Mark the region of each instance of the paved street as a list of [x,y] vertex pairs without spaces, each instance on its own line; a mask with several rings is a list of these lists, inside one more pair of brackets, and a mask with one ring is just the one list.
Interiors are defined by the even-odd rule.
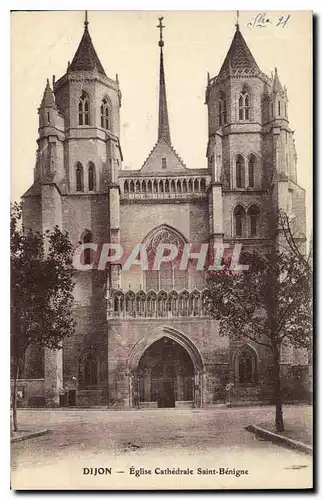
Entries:
[[[269,442],[260,440],[244,429],[248,424],[265,422],[273,419],[274,411],[272,407],[256,407],[252,408],[184,409],[170,409],[130,411],[78,410],[71,411],[21,410],[18,416],[20,429],[50,429],[49,434],[12,445],[12,484],[13,488],[40,489],[44,487],[56,489],[82,488],[86,489],[169,488],[246,488],[311,487],[312,464],[311,457],[302,453],[283,448]],[[311,420],[311,409],[307,407],[286,407],[284,413],[286,423],[301,419]],[[194,474],[160,474],[156,467],[162,469],[169,468],[192,469]],[[112,473],[100,475],[83,474],[83,468],[112,468]],[[132,466],[136,469],[151,469],[152,473],[142,474],[138,477],[129,473]],[[236,469],[247,471],[237,478]],[[236,470],[228,474],[223,473],[227,468]],[[209,473],[198,474],[198,467]]]

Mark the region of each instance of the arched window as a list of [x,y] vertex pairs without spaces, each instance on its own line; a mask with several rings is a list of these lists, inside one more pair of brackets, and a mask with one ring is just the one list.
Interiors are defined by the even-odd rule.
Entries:
[[258,206],[257,205],[253,205],[248,209],[249,227],[249,236],[253,237],[259,235],[259,228],[260,210]]
[[235,207],[233,215],[234,215],[234,236],[239,237],[240,237],[244,236],[245,220],[245,212],[244,208],[240,205],[239,205]]
[[[150,269],[145,272],[146,284],[146,291],[153,290],[157,291],[162,290],[169,291],[173,289],[179,290],[188,289],[188,276],[187,271],[178,269],[179,258],[171,262],[161,262],[159,269],[152,269],[156,256],[159,244],[170,244],[175,245],[178,250],[178,255],[181,256],[185,241],[182,235],[175,230],[166,226],[162,226],[158,229],[156,229],[145,244],[146,246],[149,265]],[[167,250],[163,253],[167,256]]]
[[240,155],[238,155],[236,161],[236,187],[239,188],[244,188],[245,184],[245,177],[244,162],[244,158]]
[[189,316],[190,312],[189,303],[189,298],[190,298],[189,294],[187,290],[185,290],[179,294],[179,307],[181,316]]
[[96,356],[92,353],[88,353],[85,358],[83,364],[84,364],[83,381],[83,385],[86,386],[96,386],[98,383],[98,365]]
[[125,310],[128,316],[134,316],[135,314],[135,301],[136,297],[134,292],[130,290],[125,294]]
[[78,109],[79,121],[79,125],[89,125],[89,98],[85,91],[83,91],[79,99]]
[[255,170],[256,158],[254,155],[250,155],[248,162],[248,186],[251,187],[255,187]]
[[281,103],[282,102],[278,101],[278,116],[282,115],[281,114]]
[[100,109],[101,121],[101,127],[108,130],[110,129],[110,115],[109,104],[107,98],[104,98],[101,103]]
[[238,102],[238,112],[239,120],[249,120],[250,118],[250,99],[249,94],[245,91],[244,91],[240,94]]
[[[87,265],[90,264],[91,264],[91,249],[89,248],[85,248],[83,252],[83,264]],[[85,230],[81,238],[81,243],[85,244],[87,243],[91,243],[92,241],[92,232],[89,230]]]
[[76,169],[76,191],[83,192],[84,190],[84,178],[83,167],[81,163],[79,162],[77,162]]
[[219,107],[219,126],[220,126],[224,125],[227,121],[227,111],[226,96],[224,92],[222,91],[220,92]]
[[93,162],[89,162],[88,173],[88,190],[91,191],[95,191],[95,167]]
[[236,383],[241,384],[253,384],[257,383],[257,355],[254,349],[246,345],[239,349],[236,353],[234,357],[235,367],[235,375]]

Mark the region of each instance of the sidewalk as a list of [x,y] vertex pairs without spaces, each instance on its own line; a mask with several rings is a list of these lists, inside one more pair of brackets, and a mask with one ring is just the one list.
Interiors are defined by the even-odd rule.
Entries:
[[41,436],[50,432],[49,430],[45,429],[39,431],[31,430],[18,430],[17,432],[11,431],[11,440],[10,438],[11,443],[14,443],[35,437]]
[[312,417],[309,419],[305,419],[301,420],[297,414],[285,419],[284,423],[285,427],[285,431],[281,432],[276,431],[274,423],[267,421],[251,425],[246,428],[248,431],[253,432],[258,436],[298,450],[311,454],[313,451],[313,438]]

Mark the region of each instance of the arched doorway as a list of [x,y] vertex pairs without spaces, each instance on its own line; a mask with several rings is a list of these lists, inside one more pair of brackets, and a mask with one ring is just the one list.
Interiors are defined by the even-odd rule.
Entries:
[[194,366],[191,358],[186,349],[174,340],[164,335],[163,337],[151,344],[142,355],[139,362],[137,372],[138,395],[139,403],[146,403],[159,408],[167,408],[174,407],[178,404],[193,404],[194,400]]
[[[147,336],[141,337],[131,350],[127,362],[127,369],[129,385],[129,407],[158,407],[158,400],[155,389],[157,387],[157,396],[159,390],[163,390],[171,394],[174,386],[174,395],[165,400],[166,396],[162,398],[159,393],[159,405],[173,405],[173,398],[177,407],[189,406],[200,407],[204,404],[204,364],[200,352],[191,339],[181,332],[169,326],[164,325],[158,327]],[[179,379],[176,372],[179,368]],[[161,384],[161,378],[165,384]]]

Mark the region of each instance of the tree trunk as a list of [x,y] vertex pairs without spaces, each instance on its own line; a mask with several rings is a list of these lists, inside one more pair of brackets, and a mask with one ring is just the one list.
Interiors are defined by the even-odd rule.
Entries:
[[282,404],[281,385],[280,380],[280,359],[279,346],[275,345],[273,350],[274,354],[274,391],[275,413],[275,424],[277,432],[281,432],[285,430],[284,427],[283,415]]
[[19,360],[16,358],[14,361],[14,379],[12,395],[12,401],[13,421],[13,432],[17,432],[18,428],[17,421],[17,384],[19,369]]

